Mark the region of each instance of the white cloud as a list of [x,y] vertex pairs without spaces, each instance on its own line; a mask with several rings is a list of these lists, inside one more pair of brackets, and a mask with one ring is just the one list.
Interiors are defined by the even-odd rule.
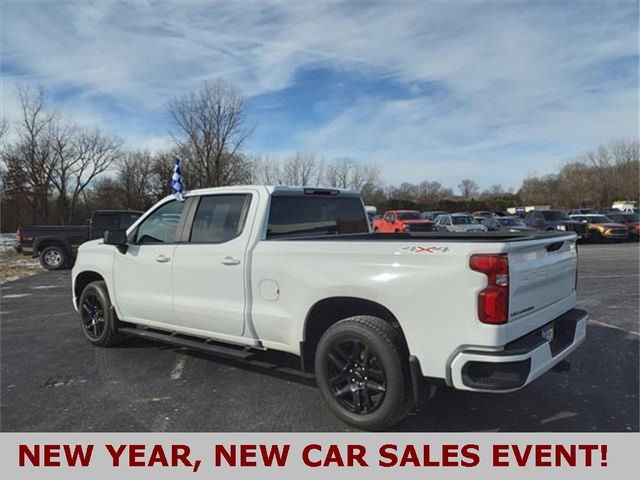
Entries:
[[[501,182],[516,187],[527,170],[551,171],[564,156],[582,151],[616,136],[638,135],[637,4],[620,2],[613,6],[597,3],[524,3],[434,2],[337,4],[333,2],[221,3],[102,3],[92,4],[12,4],[3,6],[3,73],[9,82],[35,80],[57,89],[74,87],[83,92],[65,99],[65,109],[89,122],[97,121],[122,130],[132,142],[154,145],[163,132],[148,132],[143,125],[148,115],[158,115],[168,97],[194,88],[205,79],[222,78],[239,85],[249,96],[280,90],[290,85],[297,71],[318,66],[393,80],[410,88],[423,82],[434,82],[447,93],[404,100],[357,95],[352,103],[324,125],[291,138],[291,148],[316,150],[325,157],[351,155],[362,160],[374,159],[384,167],[386,179],[395,183],[427,176],[455,184],[462,174],[477,175],[483,184]],[[118,110],[110,113],[92,100],[100,94]],[[616,60],[634,58],[636,64],[622,71]],[[540,153],[529,151],[539,145]]]

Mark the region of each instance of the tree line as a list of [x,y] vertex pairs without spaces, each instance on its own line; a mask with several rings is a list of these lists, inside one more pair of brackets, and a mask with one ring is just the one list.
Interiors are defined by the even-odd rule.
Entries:
[[587,206],[604,207],[617,199],[638,199],[639,157],[637,140],[617,140],[569,161],[555,174],[538,177],[530,174],[517,192],[497,184],[481,192],[474,179],[462,179],[455,191],[434,180],[386,186],[382,180],[380,166],[344,157],[327,161],[313,152],[300,151],[282,158],[248,152],[245,145],[257,127],[248,120],[246,99],[239,89],[222,81],[204,83],[199,90],[169,99],[166,106],[172,145],[161,151],[131,150],[121,138],[99,128],[86,128],[53,108],[44,89],[19,87],[16,91],[21,116],[12,123],[0,119],[0,230],[13,231],[19,225],[56,223],[67,224],[82,223],[94,209],[122,209],[143,210],[170,193],[170,182],[175,156],[182,158],[182,171],[187,189],[243,184],[317,185],[360,190],[366,204],[374,205],[380,210],[395,208],[459,210],[471,211],[480,209],[503,210],[510,206],[529,204],[550,204],[558,208]]

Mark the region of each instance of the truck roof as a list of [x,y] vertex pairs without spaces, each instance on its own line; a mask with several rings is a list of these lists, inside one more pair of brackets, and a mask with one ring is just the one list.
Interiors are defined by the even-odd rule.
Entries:
[[232,192],[248,188],[264,189],[268,194],[272,194],[276,193],[280,194],[303,195],[326,195],[332,192],[343,197],[348,196],[353,196],[360,197],[360,192],[356,190],[336,188],[327,187],[305,186],[263,185],[234,185],[236,186],[215,187],[192,190],[185,192],[185,196],[210,194],[227,191]]

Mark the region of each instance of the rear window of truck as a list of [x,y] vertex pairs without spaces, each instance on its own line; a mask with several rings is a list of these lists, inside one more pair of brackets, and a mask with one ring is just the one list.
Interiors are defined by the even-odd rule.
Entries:
[[280,196],[274,195],[271,199],[267,235],[267,239],[300,236],[311,236],[345,234],[364,233],[369,231],[369,224],[361,201],[359,197],[315,196]]

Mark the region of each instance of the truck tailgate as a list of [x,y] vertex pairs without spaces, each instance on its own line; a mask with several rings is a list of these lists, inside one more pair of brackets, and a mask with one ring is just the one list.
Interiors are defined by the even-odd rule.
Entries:
[[575,306],[577,257],[576,237],[573,233],[563,237],[543,238],[525,242],[510,244],[509,254],[509,280],[510,286],[508,334],[509,339],[514,339],[544,325]]

